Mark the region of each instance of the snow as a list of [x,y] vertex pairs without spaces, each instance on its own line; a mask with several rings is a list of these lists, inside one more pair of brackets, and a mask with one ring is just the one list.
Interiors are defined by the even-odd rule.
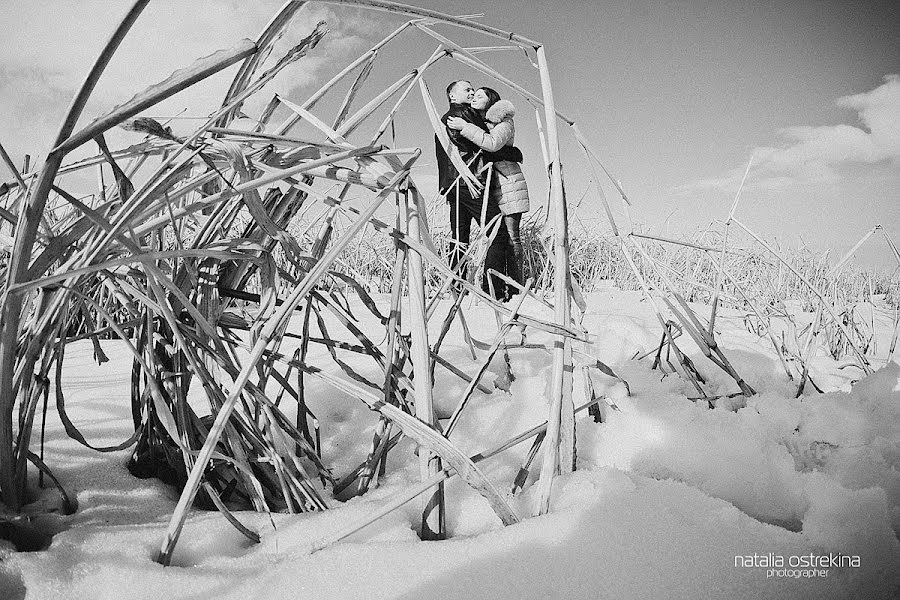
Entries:
[[[75,515],[44,514],[34,524],[54,535],[51,547],[41,552],[18,552],[0,546],[0,598],[112,599],[426,598],[892,598],[900,592],[900,365],[889,363],[867,378],[820,353],[814,360],[814,376],[825,394],[809,390],[799,399],[767,341],[747,332],[738,316],[722,312],[716,335],[728,359],[759,394],[741,403],[690,401],[697,391],[686,381],[650,368],[653,358],[631,359],[658,344],[659,326],[650,306],[638,294],[608,289],[590,296],[584,322],[593,343],[576,348],[608,364],[631,388],[601,373],[592,377],[596,393],[605,395],[603,424],[583,413],[577,416],[578,470],[555,480],[550,514],[532,518],[540,454],[523,491],[515,497],[508,492],[530,446],[530,440],[479,465],[523,520],[505,529],[483,499],[455,477],[446,484],[448,541],[422,543],[414,533],[422,506],[417,499],[342,541],[311,554],[314,542],[362,519],[418,480],[418,463],[409,440],[391,451],[386,478],[366,495],[343,503],[331,499],[332,510],[298,515],[237,513],[240,520],[260,533],[261,543],[253,546],[215,512],[193,511],[186,525],[169,568],[153,562],[178,495],[158,481],[133,479],[124,466],[130,451],[98,453],[68,438],[57,419],[48,420],[46,460],[81,505]],[[97,366],[89,342],[74,344],[67,353],[63,379],[69,414],[92,445],[114,445],[131,435],[128,383],[131,359],[121,343],[102,342],[111,362]],[[514,380],[510,392],[476,393],[450,439],[473,455],[546,420],[551,361],[543,350],[510,349]],[[322,426],[324,460],[340,476],[364,458],[377,418],[359,401],[314,383],[312,407]],[[684,335],[679,341],[717,395],[737,391],[733,381],[713,366]],[[466,384],[438,367],[436,387],[437,414],[450,415]],[[475,336],[489,342],[496,329],[493,313],[480,303],[466,303],[466,317]],[[454,326],[441,354],[469,372],[476,367]],[[859,566],[832,566],[822,575],[795,566],[804,561],[858,557]],[[52,510],[60,501],[48,488],[33,509]],[[580,369],[575,368],[575,405],[585,402]],[[549,310],[529,300],[525,312],[549,318]],[[782,570],[753,565],[780,557],[786,562]],[[530,329],[527,342],[548,342],[548,337]],[[490,385],[500,368],[497,360],[483,379]],[[361,360],[353,368],[374,370]]]

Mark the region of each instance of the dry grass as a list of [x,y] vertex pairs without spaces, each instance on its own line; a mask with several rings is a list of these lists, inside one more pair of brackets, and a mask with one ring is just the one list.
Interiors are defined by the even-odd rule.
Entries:
[[[724,282],[723,298],[736,308],[746,307],[746,303],[738,289],[761,305],[779,306],[788,300],[797,301],[803,311],[814,312],[819,299],[803,282],[763,249],[748,244],[730,249],[725,262],[726,269],[736,280]],[[900,307],[900,272],[885,273],[850,263],[836,273],[832,273],[829,253],[814,253],[809,250],[782,250],[781,254],[810,282],[840,306],[864,303],[874,303],[888,307]],[[618,240],[613,236],[596,232],[570,230],[570,266],[572,277],[585,293],[612,286],[624,290],[640,290],[640,283],[622,254]],[[696,248],[643,238],[640,243],[654,263],[662,266],[676,285],[677,291],[689,302],[710,303],[717,280],[719,255]],[[348,249],[339,268],[347,274],[356,276],[371,293],[387,293],[390,289],[390,272],[393,249],[387,241],[367,239]],[[553,269],[543,240],[545,235],[540,222],[525,220],[522,225],[523,242],[526,248],[526,269],[538,282],[537,289],[545,288],[540,282],[552,281]],[[721,234],[707,229],[681,241],[717,250],[721,247]],[[662,278],[644,257],[634,258],[643,277],[657,290],[663,287]],[[437,246],[446,254],[448,235],[445,231],[432,232]],[[437,285],[439,280],[430,280],[428,285]]]

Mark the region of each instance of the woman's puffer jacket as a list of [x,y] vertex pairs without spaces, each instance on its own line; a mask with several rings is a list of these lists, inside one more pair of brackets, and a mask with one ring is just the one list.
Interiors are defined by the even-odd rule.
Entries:
[[[487,110],[484,118],[491,132],[485,132],[479,127],[473,124],[467,123],[460,132],[463,136],[488,152],[495,152],[505,146],[514,144],[514,121],[515,109],[512,103],[507,100],[499,100]],[[530,207],[526,181],[519,163],[508,161],[495,161],[494,166],[495,179],[492,183],[495,189],[502,214],[526,213]]]

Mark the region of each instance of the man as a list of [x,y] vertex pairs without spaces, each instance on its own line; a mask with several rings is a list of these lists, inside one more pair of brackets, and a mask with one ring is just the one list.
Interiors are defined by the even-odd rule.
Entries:
[[[469,242],[472,220],[480,221],[482,210],[482,197],[480,193],[474,192],[459,173],[435,135],[436,154],[440,193],[445,196],[450,205],[451,238],[454,245],[450,258],[451,267],[456,268]],[[482,167],[495,160],[510,160],[521,163],[522,155],[516,147],[506,147],[497,153],[486,153],[460,135],[459,131],[452,130],[445,125],[450,116],[456,116],[487,130],[482,117],[470,105],[475,91],[469,81],[462,80],[451,83],[446,90],[450,108],[441,118],[450,140],[457,148],[462,159],[482,185],[486,184],[486,169],[482,172]],[[489,248],[485,261],[485,271],[493,269],[500,273],[506,273],[507,254],[511,250],[506,228],[501,225],[494,241]],[[506,299],[511,293],[504,282],[498,278],[493,278],[494,295],[499,299]],[[486,211],[486,223],[500,213],[495,197],[489,200]],[[486,277],[483,286],[486,291],[491,291]]]

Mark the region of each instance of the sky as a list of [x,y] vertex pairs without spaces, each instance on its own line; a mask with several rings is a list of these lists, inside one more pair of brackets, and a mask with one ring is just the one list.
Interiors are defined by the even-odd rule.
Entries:
[[[876,225],[900,244],[900,39],[893,24],[900,22],[900,7],[897,2],[749,1],[690,2],[508,1],[501,2],[417,0],[415,5],[458,15],[481,15],[479,21],[545,43],[557,109],[576,122],[606,167],[620,181],[633,205],[629,211],[635,230],[671,237],[689,237],[726,219],[749,161],[750,168],[735,216],[758,234],[785,249],[804,247],[838,258]],[[4,0],[0,5],[0,21],[7,24],[0,47],[0,141],[20,166],[26,153],[41,161],[83,76],[130,3],[111,0],[55,1]],[[150,3],[110,64],[85,111],[84,123],[194,60],[257,34],[282,2],[192,1],[157,0]],[[323,18],[331,30],[321,45],[268,86],[243,112],[254,116],[273,91],[300,102],[335,73],[403,22],[403,17],[352,7],[316,3],[300,11],[279,47],[286,48],[306,35]],[[516,142],[523,150],[533,207],[542,205],[548,191],[533,110],[517,93],[447,58],[425,73],[425,79],[440,109],[445,84],[456,77],[494,87],[517,106]],[[574,226],[610,232],[587,166],[567,127],[560,123],[560,146]],[[365,100],[426,60],[438,43],[419,31],[404,34],[382,52],[366,85]],[[152,116],[169,117],[176,132],[199,122],[183,117],[207,115],[215,109],[234,73],[232,69],[147,111]],[[417,89],[413,91],[388,143],[424,148],[413,175],[426,188],[435,181],[431,134]],[[483,60],[530,91],[540,93],[538,70],[521,50],[502,49],[478,54]],[[890,271],[897,263],[880,234],[871,238],[856,255],[862,264]],[[441,24],[434,29],[465,46],[503,46],[503,41]],[[626,219],[612,185],[601,182],[620,226]],[[321,103],[321,114],[332,118],[346,86]],[[113,132],[109,140],[123,144],[137,141],[133,134]]]

